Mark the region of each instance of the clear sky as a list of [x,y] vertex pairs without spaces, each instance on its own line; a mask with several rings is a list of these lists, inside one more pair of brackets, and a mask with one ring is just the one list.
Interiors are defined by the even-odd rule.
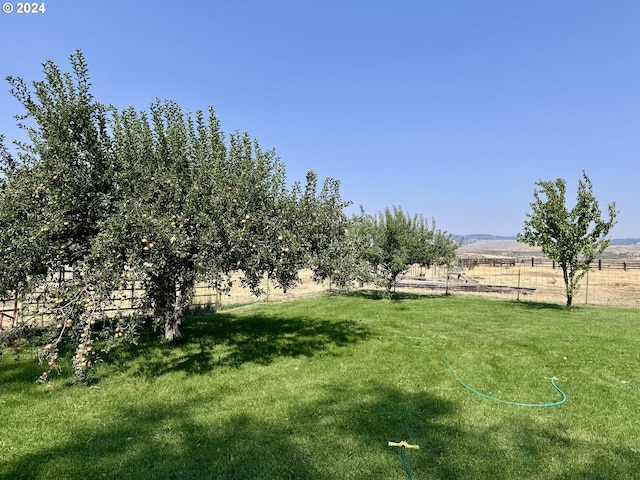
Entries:
[[[583,169],[592,180],[602,211],[614,200],[620,213],[612,237],[640,237],[640,1],[549,0],[469,1],[446,0],[194,1],[46,0],[44,13],[17,14],[18,3],[11,0],[12,13],[0,13],[0,76],[19,76],[29,81],[42,79],[41,62],[51,59],[63,70],[70,70],[68,56],[80,48],[88,61],[96,100],[122,108],[130,106],[145,110],[155,98],[175,100],[190,111],[214,106],[225,132],[246,131],[266,148],[275,148],[287,167],[289,181],[303,180],[307,169],[341,180],[343,197],[373,214],[394,204],[436,220],[437,226],[451,233],[513,235],[521,230],[537,180],[566,179],[571,201]],[[9,140],[21,137],[12,116],[22,108],[4,86],[0,90],[0,130]]]

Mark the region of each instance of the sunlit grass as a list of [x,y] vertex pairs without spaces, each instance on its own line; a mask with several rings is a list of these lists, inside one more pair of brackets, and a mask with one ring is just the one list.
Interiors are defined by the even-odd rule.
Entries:
[[[425,297],[406,295],[387,300],[364,294],[328,296],[276,304],[261,304],[190,318],[182,345],[159,344],[149,331],[138,349],[126,348],[112,351],[98,369],[99,380],[93,387],[75,386],[65,374],[44,387],[33,383],[41,371],[26,348],[18,357],[7,351],[0,357],[0,479],[53,479],[110,478],[125,479],[406,479],[399,448],[388,447],[386,442],[405,440],[421,449],[407,451],[407,461],[414,479],[635,478],[640,468],[639,400],[640,314],[638,310],[579,307],[570,312],[553,305],[509,302],[460,297]],[[568,400],[558,407],[526,408],[488,400],[461,386],[440,357],[445,356],[466,384],[493,397],[515,402],[548,403],[561,398],[549,381],[554,375]]]

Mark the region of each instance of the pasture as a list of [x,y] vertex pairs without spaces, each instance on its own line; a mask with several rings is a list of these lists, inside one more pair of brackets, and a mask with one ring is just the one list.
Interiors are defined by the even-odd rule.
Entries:
[[[557,267],[553,269],[548,261],[542,266],[532,266],[528,263],[518,264],[511,266],[500,266],[482,265],[466,270],[461,281],[452,280],[450,284],[452,288],[465,283],[480,287],[477,294],[505,299],[563,304],[566,300],[565,286],[561,269]],[[581,281],[578,289],[574,295],[574,305],[587,305],[640,307],[640,268],[624,270],[620,267],[616,269],[591,270]],[[482,286],[498,286],[507,288],[497,293],[482,291]]]
[[[566,299],[565,286],[561,269],[550,260],[542,255],[541,249],[519,243],[514,240],[484,240],[458,248],[459,261],[465,266],[461,275],[450,275],[447,282],[447,268],[437,267],[426,269],[416,265],[411,267],[398,285],[403,291],[443,293],[448,290],[455,293],[512,300],[565,304]],[[581,279],[579,287],[574,294],[574,305],[586,305],[632,307],[640,307],[640,245],[612,245],[593,264],[587,275]],[[479,260],[475,265],[471,262],[474,258]]]
[[[98,368],[98,382],[89,387],[72,384],[70,371],[42,386],[33,383],[41,371],[28,344],[16,355],[5,349],[0,358],[0,479],[99,479],[399,479],[562,479],[632,479],[640,469],[639,373],[640,311],[632,309],[577,306],[572,312],[553,304],[508,301],[464,296],[424,296],[400,292],[388,301],[376,293],[365,291],[342,295],[327,295],[279,303],[262,303],[190,317],[182,344],[157,343],[153,332],[145,332],[137,348],[123,346],[106,354]],[[387,444],[404,440],[421,448],[406,450],[406,472],[400,449]],[[519,403],[547,406],[523,407]]]

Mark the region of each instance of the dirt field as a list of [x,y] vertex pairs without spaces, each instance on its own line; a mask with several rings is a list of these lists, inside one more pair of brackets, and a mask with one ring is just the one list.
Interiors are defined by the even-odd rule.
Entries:
[[[494,267],[483,265],[468,271],[463,275],[464,281],[476,283],[480,285],[499,285],[512,287],[512,291],[506,291],[498,295],[528,301],[551,302],[564,303],[566,299],[566,294],[562,271],[558,268],[554,269],[546,267],[533,267],[526,265],[519,265],[511,267]],[[589,271],[582,280],[573,300],[575,305],[581,304],[640,307],[640,270],[629,271],[615,270]]]
[[[482,240],[474,243],[462,246],[458,250],[458,256],[462,257],[469,256],[531,258],[529,257],[543,258],[541,248],[537,247],[532,247],[514,240]],[[636,261],[640,260],[640,244],[632,245],[617,245],[608,247],[599,257],[604,260],[615,259],[627,259],[631,261]]]
[[[447,268],[429,268],[412,267],[399,283],[397,290],[440,294],[449,293],[486,296],[516,300],[564,304],[566,300],[564,282],[560,268],[552,268],[548,261],[537,266],[531,267],[530,258],[543,259],[540,249],[526,246],[515,241],[488,240],[461,247],[458,252],[460,257],[516,259],[515,265],[493,265],[479,264],[471,268],[465,268],[458,274],[448,275]],[[582,280],[579,289],[574,296],[574,305],[591,305],[640,307],[640,268],[629,268],[625,271],[621,267],[590,271]],[[299,286],[286,293],[265,281],[263,287],[265,293],[260,297],[255,297],[247,288],[242,288],[239,275],[233,278],[233,287],[228,294],[220,294],[205,285],[198,285],[192,304],[204,306],[217,304],[225,306],[264,301],[280,301],[310,296],[329,290],[329,283],[319,284],[313,281],[311,270],[303,270],[300,275],[302,281]],[[605,259],[612,265],[622,265],[623,258],[637,265],[640,261],[640,245],[610,247],[601,258]],[[132,307],[132,302],[141,292],[132,289],[126,291],[127,299],[114,301],[114,307],[126,310]],[[0,312],[5,312],[3,327],[9,328],[13,312],[13,299],[0,303]],[[34,316],[33,320],[43,323],[46,319]],[[32,307],[22,310],[29,316]],[[363,288],[374,288],[370,284]]]
[[[513,266],[501,265],[479,264],[472,268],[464,268],[458,280],[458,275],[450,275],[447,287],[447,271],[443,269],[427,269],[412,268],[405,277],[404,284],[418,291],[428,289],[456,293],[487,296],[526,301],[559,303],[563,305],[566,301],[566,296],[562,271],[558,268],[553,268],[550,262],[544,258],[540,249],[519,243],[514,240],[486,240],[463,246],[458,251],[459,257],[467,257],[501,259],[515,259]],[[574,295],[574,305],[594,305],[640,307],[640,268],[636,268],[640,259],[640,245],[610,246],[600,257],[607,266],[601,270],[593,269],[581,280],[579,289]],[[625,260],[635,268],[622,269]],[[530,258],[535,258],[535,266],[531,266]],[[424,283],[419,286],[416,281]]]
[[[252,294],[248,288],[242,288],[239,274],[232,276],[233,288],[227,293],[220,293],[204,284],[198,285],[191,305],[206,307],[217,305],[221,306],[238,305],[263,301],[281,301],[311,296],[329,290],[329,283],[319,284],[314,281],[310,270],[304,270],[300,272],[300,285],[286,293],[265,280],[262,287],[265,292],[262,296],[258,297]],[[144,293],[137,287],[130,288],[125,291],[117,292],[113,304],[109,306],[108,314],[114,314],[119,311],[133,311],[136,300]],[[18,308],[20,320],[42,325],[46,324],[50,320],[45,313],[34,313],[34,311],[44,311],[45,307],[29,304],[22,308],[22,302],[18,303]],[[14,299],[0,301],[0,311],[4,314],[0,328],[7,329],[11,327],[14,308]]]
[[319,284],[313,280],[312,270],[302,270],[299,274],[301,282],[297,287],[284,293],[281,288],[276,288],[271,284],[265,280],[262,285],[262,289],[266,292],[259,298],[252,294],[248,288],[242,288],[239,274],[232,276],[233,287],[228,294],[220,294],[206,285],[202,284],[197,287],[193,301],[193,305],[212,305],[217,303],[224,306],[248,303],[252,303],[258,301],[280,301],[311,296],[325,291],[329,289],[329,283]]

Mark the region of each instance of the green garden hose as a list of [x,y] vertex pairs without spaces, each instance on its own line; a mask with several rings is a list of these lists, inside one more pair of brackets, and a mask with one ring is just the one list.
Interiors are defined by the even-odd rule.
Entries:
[[408,464],[406,460],[405,453],[405,446],[402,446],[401,449],[401,455],[403,462],[404,468],[408,478],[408,480],[412,480],[412,478]]
[[567,399],[566,395],[555,383],[556,378],[552,376],[551,381],[552,386],[562,395],[562,399],[556,402],[550,403],[525,403],[515,402],[499,399],[480,392],[471,387],[462,381],[453,367],[449,363],[445,357],[441,356],[443,361],[452,372],[456,379],[463,387],[484,398],[494,401],[511,405],[526,407],[551,407],[563,404]]
[[404,469],[407,475],[408,480],[412,480],[412,478],[405,454],[405,448],[419,449],[419,445],[411,445],[405,441],[399,442],[395,442],[389,441],[387,445],[396,447],[397,446],[401,447],[401,455],[403,462]]
[[[475,389],[466,384],[459,376],[456,371],[443,355],[439,356],[448,368],[449,368],[460,385],[472,392],[486,399],[505,404],[524,407],[552,407],[560,405],[566,402],[567,396],[555,383],[556,377],[551,377],[551,383],[554,389],[558,391],[563,398],[558,401],[550,403],[525,403],[509,401],[490,396]],[[389,442],[389,446],[401,446],[401,455],[405,472],[409,480],[413,480],[411,475],[405,454],[405,445],[415,449],[419,447],[409,445],[405,442],[397,443]],[[391,338],[403,338],[417,340],[428,340],[424,337],[402,336],[395,336]],[[432,335],[432,339],[438,335],[428,330]],[[414,348],[424,348],[426,347],[414,345]],[[424,324],[421,323],[421,328],[424,328]],[[380,339],[390,337],[377,337]]]

